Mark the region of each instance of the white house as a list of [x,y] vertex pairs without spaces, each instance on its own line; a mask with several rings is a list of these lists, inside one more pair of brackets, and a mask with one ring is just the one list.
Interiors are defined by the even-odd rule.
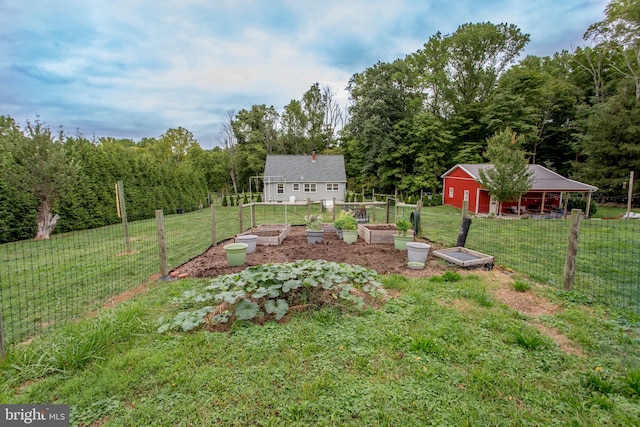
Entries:
[[263,194],[263,201],[302,201],[308,198],[312,201],[330,201],[334,198],[338,201],[345,201],[347,179],[343,155],[317,155],[313,153],[309,155],[267,155],[263,180],[264,187]]

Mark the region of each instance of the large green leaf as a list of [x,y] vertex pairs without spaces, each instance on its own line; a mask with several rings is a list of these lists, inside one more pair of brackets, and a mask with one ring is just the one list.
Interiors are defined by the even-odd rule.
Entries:
[[243,299],[238,302],[236,309],[236,320],[249,320],[254,318],[258,312],[259,308],[258,304],[252,301],[245,299]]
[[301,286],[302,282],[299,280],[288,280],[282,284],[282,291],[285,293],[291,291],[289,290],[295,289]]
[[276,320],[280,320],[288,311],[289,306],[287,302],[281,298],[277,300],[269,300],[265,302],[264,307],[266,312],[270,314],[275,314]]

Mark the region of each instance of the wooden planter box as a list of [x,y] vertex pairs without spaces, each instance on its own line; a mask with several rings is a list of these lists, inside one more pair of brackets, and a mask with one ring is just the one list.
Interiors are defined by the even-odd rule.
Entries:
[[279,245],[287,236],[290,230],[291,226],[290,224],[264,224],[240,234],[242,235],[258,235],[256,245],[266,246]]
[[[376,244],[380,243],[385,244],[394,244],[393,235],[398,233],[394,224],[358,224],[358,236],[369,244]],[[414,232],[413,230],[408,230],[408,235],[413,236]]]
[[462,267],[466,267],[483,265],[492,267],[494,262],[494,257],[462,247],[437,250],[433,252],[434,256],[441,258],[448,262],[455,264]]

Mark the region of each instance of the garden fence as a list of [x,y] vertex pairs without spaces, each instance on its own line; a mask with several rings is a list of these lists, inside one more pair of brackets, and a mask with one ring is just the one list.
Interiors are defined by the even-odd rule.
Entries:
[[[600,302],[640,314],[640,221],[631,219],[602,220],[596,219],[582,219],[580,223],[573,289],[589,300]],[[465,246],[470,249],[494,256],[496,264],[524,275],[538,282],[562,289],[571,219],[509,219],[478,217],[472,219]],[[428,208],[423,211],[423,236],[449,247],[454,246],[457,234],[450,228],[451,223],[445,224]],[[458,216],[456,225],[461,224]]]
[[[161,278],[158,222],[154,213],[149,213],[149,219],[128,223],[129,249],[127,253],[121,224],[77,232],[56,234],[43,241],[27,240],[0,245],[0,323],[6,344],[14,345],[50,329],[88,315],[114,301],[116,296]],[[204,252],[212,245],[219,244],[254,226],[262,224],[283,224],[302,225],[308,213],[322,213],[324,222],[331,223],[336,209],[366,210],[366,218],[372,222],[383,223],[418,215],[423,237],[444,246],[455,245],[461,217],[439,208],[381,202],[342,203],[337,203],[334,210],[328,210],[325,203],[253,203],[237,206],[197,209],[178,215],[175,208],[162,215],[167,268],[171,270]],[[640,313],[640,220],[582,220],[579,240],[574,289],[585,296]],[[537,281],[561,288],[569,228],[569,220],[550,220],[473,218],[466,247],[495,256],[496,264],[512,269]]]

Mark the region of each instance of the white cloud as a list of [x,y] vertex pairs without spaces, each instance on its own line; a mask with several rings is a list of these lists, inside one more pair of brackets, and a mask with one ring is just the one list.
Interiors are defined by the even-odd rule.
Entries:
[[329,86],[345,101],[344,87],[353,73],[362,71],[379,60],[391,61],[418,50],[437,30],[448,35],[463,23],[485,21],[514,23],[532,36],[530,51],[539,55],[551,55],[577,41],[588,25],[601,18],[606,0],[559,2],[555,0],[524,2],[518,0],[486,1],[445,1],[327,0],[320,2],[241,0],[190,0],[177,3],[169,0],[124,0],[93,2],[74,0],[35,0],[31,2],[11,2],[4,6],[0,21],[0,38],[8,53],[0,58],[0,76],[6,88],[0,96],[0,114],[9,114],[21,122],[38,114],[54,127],[61,123],[69,130],[85,124],[84,133],[105,132],[99,136],[134,137],[157,136],[171,127],[183,126],[192,130],[204,145],[212,145],[216,128],[227,110],[238,110],[262,103],[281,109],[292,99],[299,99],[314,82]]

